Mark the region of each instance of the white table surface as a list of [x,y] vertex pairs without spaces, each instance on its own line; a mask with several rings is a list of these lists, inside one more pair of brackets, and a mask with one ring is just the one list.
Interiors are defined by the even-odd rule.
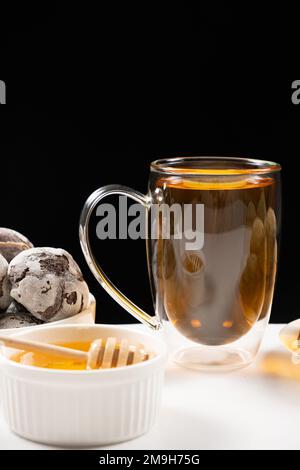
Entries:
[[[289,354],[285,355],[284,350],[278,339],[278,333],[283,325],[269,325],[260,351],[254,364],[238,371],[220,374],[210,374],[183,369],[170,362],[167,368],[162,407],[158,423],[145,435],[132,441],[100,449],[116,449],[121,450],[144,449],[150,450],[159,449],[187,450],[194,449],[300,449],[299,423],[300,419],[300,380],[277,376],[261,371],[262,366],[273,350],[282,354],[282,360],[286,361],[287,369],[283,366],[283,371],[292,367]],[[0,411],[0,449],[54,449],[28,441],[13,434],[8,428]]]

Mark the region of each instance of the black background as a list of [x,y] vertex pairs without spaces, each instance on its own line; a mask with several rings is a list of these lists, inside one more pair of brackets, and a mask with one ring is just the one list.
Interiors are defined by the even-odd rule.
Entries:
[[[286,322],[298,317],[299,265],[298,203],[299,199],[298,164],[300,148],[300,108],[291,103],[291,82],[300,77],[294,68],[299,54],[297,50],[298,11],[284,11],[273,6],[267,13],[244,6],[239,10],[215,2],[196,8],[181,6],[157,7],[129,5],[96,8],[93,4],[53,3],[17,5],[13,10],[4,6],[1,13],[0,78],[7,84],[7,106],[0,106],[0,226],[15,228],[29,237],[35,245],[63,247],[71,252],[80,265],[98,303],[98,322],[129,322],[134,320],[109,298],[92,277],[81,254],[78,238],[78,221],[81,208],[88,195],[99,186],[112,183],[125,184],[145,193],[147,187],[149,162],[160,156],[197,155],[220,155],[245,156],[277,161],[283,166],[283,214],[279,277],[272,313],[272,322]],[[148,283],[144,242],[121,241],[97,242],[97,252],[103,266],[117,285],[137,303],[152,313],[152,303]]]

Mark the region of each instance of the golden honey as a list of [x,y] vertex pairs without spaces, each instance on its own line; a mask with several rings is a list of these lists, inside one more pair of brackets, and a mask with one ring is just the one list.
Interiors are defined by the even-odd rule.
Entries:
[[[26,365],[28,365],[50,369],[67,370],[86,370],[86,364],[83,362],[76,362],[75,360],[55,357],[45,354],[34,352],[29,352],[20,351],[11,357],[11,360]],[[53,343],[59,346],[83,351],[88,352],[92,342],[71,342],[69,343]]]
[[108,348],[112,348],[112,344],[109,344],[109,340],[115,340],[115,338],[109,338],[105,341],[100,340],[101,348],[96,354],[96,362],[92,367],[89,363],[89,358],[96,352],[92,350],[98,340],[90,342],[79,342],[57,343],[52,343],[54,345],[75,350],[79,350],[88,353],[86,361],[82,361],[70,358],[55,356],[40,352],[35,352],[19,351],[10,358],[14,361],[24,365],[60,370],[82,370],[114,368],[124,366],[129,366],[147,360],[155,355],[154,353],[145,352],[143,344],[133,345],[129,345],[125,339],[125,346],[120,343],[113,342],[113,350]]

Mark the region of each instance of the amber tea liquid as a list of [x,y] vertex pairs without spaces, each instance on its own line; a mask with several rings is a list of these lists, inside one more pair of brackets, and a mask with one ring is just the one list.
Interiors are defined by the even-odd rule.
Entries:
[[157,240],[148,240],[148,256],[151,260],[151,278],[157,312],[160,317],[171,322],[180,333],[197,343],[208,345],[220,345],[233,342],[248,332],[256,321],[264,318],[269,314],[275,279],[277,251],[276,233],[277,231],[275,189],[275,180],[271,177],[253,175],[232,175],[234,176],[208,177],[204,176],[186,179],[182,176],[168,176],[155,181],[156,186],[163,194],[163,201],[169,205],[176,204],[204,204],[204,247],[200,250],[186,251],[186,239],[175,239],[172,235],[172,223],[170,239],[162,239],[160,232]]

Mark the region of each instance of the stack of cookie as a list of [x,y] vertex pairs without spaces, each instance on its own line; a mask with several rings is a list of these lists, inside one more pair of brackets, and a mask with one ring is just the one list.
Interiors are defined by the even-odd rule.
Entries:
[[34,247],[30,241],[21,234],[13,230],[5,228],[0,228],[0,328],[16,328],[64,319],[79,313],[87,307],[89,295],[88,287],[83,278],[80,268],[69,253],[63,249]]

